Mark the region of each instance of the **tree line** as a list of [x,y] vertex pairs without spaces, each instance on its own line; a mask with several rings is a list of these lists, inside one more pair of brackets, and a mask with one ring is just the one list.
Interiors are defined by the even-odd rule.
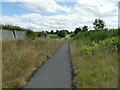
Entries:
[[[95,21],[93,23],[93,28],[96,30],[100,30],[104,29],[105,25],[105,22],[101,19],[95,19]],[[75,35],[79,32],[84,32],[89,30],[87,25],[82,26],[84,27],[79,27],[75,29],[74,34]]]
[[[71,30],[71,32],[68,30],[63,30],[65,29],[61,30],[59,30],[53,31],[55,30],[48,31],[44,31],[34,32],[33,30],[24,28],[18,26],[8,25],[0,25],[0,29],[7,30],[11,30],[26,31],[28,36],[29,37],[33,37],[31,38],[38,37],[47,37],[49,33],[50,34],[55,35],[55,34],[59,37],[64,37],[68,34],[71,34],[71,36],[75,36],[77,33],[82,32],[87,32],[89,30],[87,25],[85,25],[82,27],[78,27],[72,32]],[[95,19],[93,23],[93,28],[98,31],[99,30],[103,30],[105,27],[105,21],[101,20],[103,19],[97,18],[99,19]],[[107,28],[106,29],[107,31]]]

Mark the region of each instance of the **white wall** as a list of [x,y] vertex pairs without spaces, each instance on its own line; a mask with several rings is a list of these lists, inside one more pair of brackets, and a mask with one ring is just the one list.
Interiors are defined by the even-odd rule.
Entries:
[[25,39],[26,37],[26,32],[24,31],[15,31],[16,37],[16,39]]
[[7,30],[0,30],[0,40],[4,40],[2,41],[7,40],[12,40],[25,39],[26,37],[26,32],[24,31],[15,31],[16,39],[14,36],[13,31]]

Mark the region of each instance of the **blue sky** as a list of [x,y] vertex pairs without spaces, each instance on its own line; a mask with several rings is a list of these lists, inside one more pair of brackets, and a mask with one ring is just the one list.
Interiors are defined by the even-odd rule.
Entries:
[[76,27],[81,27],[85,25],[86,25],[91,29],[93,29],[93,25],[92,24],[95,19],[96,18],[100,18],[104,20],[107,28],[117,28],[118,26],[118,0],[80,0],[76,0],[76,2],[57,2],[54,0],[49,1],[49,2],[42,0],[37,0],[33,2],[33,0],[28,0],[31,2],[29,2],[26,0],[19,0],[21,2],[17,2],[18,0],[4,0],[4,2],[2,2],[2,14],[0,17],[0,23],[3,24],[10,24],[17,25],[23,27],[32,29],[35,31],[40,31],[42,30],[47,31],[54,30],[58,29],[58,30],[62,29],[66,29],[70,31],[74,31]]
[[[28,14],[33,12],[35,12],[31,10],[23,7],[21,6],[22,4],[22,2],[3,2],[2,5],[2,10],[3,8],[2,15],[5,16],[3,15],[8,16],[19,15]],[[57,2],[58,4],[62,6],[72,7],[77,3],[75,2]],[[55,13],[41,13],[41,15],[48,15],[46,16],[50,15],[48,16],[52,15],[59,14],[63,13],[61,14],[66,14],[66,13],[62,11],[59,11]]]
[[8,16],[17,15],[25,14],[32,13],[31,10],[24,8],[20,6],[22,4],[19,2],[15,2],[17,3],[11,2],[3,2],[2,5],[2,13],[3,17],[4,15]]

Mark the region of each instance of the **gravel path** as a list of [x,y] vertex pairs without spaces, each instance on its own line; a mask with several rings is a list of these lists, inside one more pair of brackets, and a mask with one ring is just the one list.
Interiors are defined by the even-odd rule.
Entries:
[[49,60],[46,61],[43,66],[39,69],[38,70],[30,80],[28,84],[24,87],[27,88],[71,88],[71,82],[72,84],[71,78],[71,74],[70,59],[69,45],[69,41],[67,40],[66,40],[62,47],[51,57],[50,56]]

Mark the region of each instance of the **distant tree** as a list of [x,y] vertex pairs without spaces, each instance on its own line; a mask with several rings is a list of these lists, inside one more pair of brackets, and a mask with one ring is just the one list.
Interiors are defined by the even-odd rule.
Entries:
[[76,28],[74,32],[75,35],[79,32],[83,30],[79,27],[80,28]]
[[48,34],[51,32],[47,31],[45,32]]
[[40,37],[41,37],[41,32],[38,32],[37,36]]
[[54,32],[55,31],[51,30],[50,34],[54,34]]
[[55,34],[59,33],[58,32],[58,30],[56,30]]
[[47,37],[47,33],[43,31],[41,33],[41,37]]
[[69,34],[72,34],[73,32],[74,31],[70,31]]
[[64,30],[60,30],[62,31],[58,31],[57,35],[60,37],[65,37],[67,34],[68,33]]
[[82,31],[88,31],[88,26],[84,25],[86,26],[83,26]]
[[68,30],[64,30],[68,33],[66,34],[69,34],[69,31]]
[[104,28],[105,26],[105,22],[103,20],[99,19],[95,19],[94,23],[93,21],[93,28],[94,26],[95,30],[99,30]]
[[32,39],[34,39],[36,35],[36,33],[31,30],[27,30],[27,36]]
[[118,54],[120,54],[120,26],[118,29],[118,45],[117,43],[118,50]]

